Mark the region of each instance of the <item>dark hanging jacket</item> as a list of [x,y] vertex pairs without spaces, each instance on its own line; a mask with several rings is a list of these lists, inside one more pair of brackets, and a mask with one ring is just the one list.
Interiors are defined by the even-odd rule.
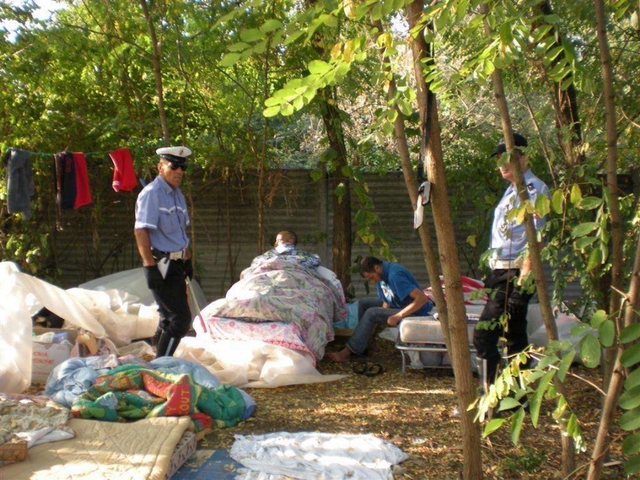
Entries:
[[76,180],[74,158],[72,152],[59,152],[54,155],[54,171],[56,182],[56,193],[57,191],[56,201],[58,208],[64,210],[73,209],[75,205],[76,193]]
[[8,198],[8,213],[23,213],[26,220],[31,217],[31,197],[34,193],[34,186],[32,165],[30,152],[25,151],[13,148],[9,148],[4,154],[2,160],[7,169],[7,174],[6,178]]

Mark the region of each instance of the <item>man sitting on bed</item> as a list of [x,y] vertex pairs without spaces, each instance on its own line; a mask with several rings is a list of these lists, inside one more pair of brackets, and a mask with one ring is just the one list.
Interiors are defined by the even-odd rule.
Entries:
[[310,269],[315,269],[321,265],[321,261],[318,255],[306,252],[297,248],[298,239],[296,233],[292,231],[280,231],[277,235],[274,247],[263,254],[255,257],[250,266],[255,266],[265,261],[278,256],[290,259],[295,260],[303,266]]
[[378,326],[385,324],[395,328],[406,316],[424,316],[428,315],[433,306],[409,270],[397,263],[382,261],[375,257],[365,257],[361,263],[360,268],[360,274],[365,280],[376,282],[378,298],[366,298],[359,301],[359,320],[353,334],[348,341],[345,348],[336,352],[328,352],[326,356],[334,362],[345,362],[349,360],[352,354],[363,355],[367,349]]

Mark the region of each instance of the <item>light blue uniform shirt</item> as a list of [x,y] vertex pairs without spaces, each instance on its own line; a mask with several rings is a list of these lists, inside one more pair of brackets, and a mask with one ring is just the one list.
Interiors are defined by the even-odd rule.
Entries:
[[135,213],[135,229],[148,229],[152,247],[163,252],[175,252],[187,248],[189,244],[189,239],[186,228],[190,223],[185,199],[179,188],[174,189],[168,185],[164,179],[159,175],[141,191],[137,199]]
[[[519,206],[520,202],[515,185],[511,184],[507,189],[495,210],[491,235],[491,246],[494,258],[505,261],[515,260],[527,246],[527,237],[524,223],[518,224],[517,219],[508,220],[507,216],[510,210]],[[535,205],[537,196],[543,194],[550,198],[550,193],[546,184],[537,177],[528,169],[524,174],[524,180],[531,203]],[[537,231],[547,223],[545,219],[534,216],[534,225]]]

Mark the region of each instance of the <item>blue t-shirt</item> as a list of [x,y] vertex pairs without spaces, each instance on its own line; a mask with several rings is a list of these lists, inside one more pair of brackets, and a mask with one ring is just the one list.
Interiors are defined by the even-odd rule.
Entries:
[[166,252],[174,252],[187,248],[189,244],[186,228],[190,223],[185,199],[179,188],[173,189],[161,176],[157,176],[154,181],[147,185],[140,193],[137,199],[135,213],[135,229],[148,229],[150,241],[153,248]]
[[[413,301],[409,294],[416,288],[422,290],[414,277],[410,271],[398,263],[382,261],[382,277],[381,281],[377,283],[377,292],[380,299],[388,304],[389,308],[398,309],[403,309]],[[411,315],[416,316],[424,316],[428,315],[434,305],[429,301],[418,310]]]

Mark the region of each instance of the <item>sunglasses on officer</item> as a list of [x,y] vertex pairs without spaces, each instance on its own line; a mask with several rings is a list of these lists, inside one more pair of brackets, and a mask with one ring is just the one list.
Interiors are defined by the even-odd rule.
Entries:
[[170,164],[169,162],[170,169],[175,171],[176,170],[179,168],[182,169],[183,172],[187,170],[187,166],[183,164],[178,164],[171,162]]

